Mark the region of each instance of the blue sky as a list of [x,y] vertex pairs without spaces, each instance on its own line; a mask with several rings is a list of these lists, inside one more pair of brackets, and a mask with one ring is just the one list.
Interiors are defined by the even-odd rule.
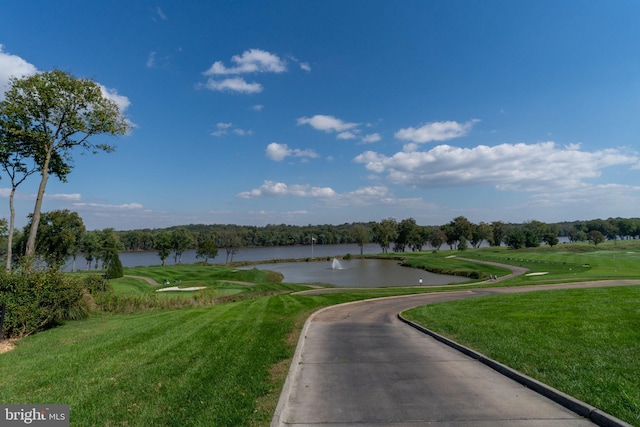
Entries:
[[[206,1],[156,2],[120,0],[105,2],[24,0],[3,4],[0,21],[0,93],[9,77],[58,68],[99,82],[135,126],[130,135],[108,140],[118,147],[114,154],[74,154],[75,166],[66,184],[50,179],[43,210],[66,209],[77,211],[89,229],[114,228],[121,230],[199,223],[272,224],[330,224],[412,217],[421,225],[441,225],[462,214],[473,222],[571,221],[613,217],[638,217],[640,204],[640,3],[636,1],[318,1]],[[33,178],[18,189],[18,226],[32,209],[38,178]],[[0,179],[0,217],[8,218],[8,179]]]

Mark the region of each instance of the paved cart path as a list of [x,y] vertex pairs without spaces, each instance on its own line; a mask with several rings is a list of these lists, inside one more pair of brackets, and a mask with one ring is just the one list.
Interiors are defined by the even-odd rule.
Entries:
[[285,387],[271,426],[418,426],[582,426],[593,425],[590,421],[510,379],[478,361],[399,321],[397,314],[409,308],[430,303],[497,294],[573,288],[639,284],[635,281],[600,282],[479,289],[370,300],[325,308],[310,317],[304,327]]

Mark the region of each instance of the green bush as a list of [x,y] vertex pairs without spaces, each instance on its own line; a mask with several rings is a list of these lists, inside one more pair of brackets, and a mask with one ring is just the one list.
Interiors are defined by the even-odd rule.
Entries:
[[108,265],[106,272],[106,279],[113,279],[123,277],[124,273],[123,272],[123,267],[117,252],[111,253],[106,261]]
[[102,293],[109,293],[113,292],[113,287],[110,282],[104,279],[101,274],[91,274],[83,277],[83,284],[85,288],[93,297],[95,297]]
[[0,272],[0,303],[6,303],[6,311],[3,332],[3,337],[21,337],[52,326],[66,319],[82,319],[88,316],[91,303],[82,284],[79,280],[66,277],[54,270],[45,271],[30,270],[18,272]]

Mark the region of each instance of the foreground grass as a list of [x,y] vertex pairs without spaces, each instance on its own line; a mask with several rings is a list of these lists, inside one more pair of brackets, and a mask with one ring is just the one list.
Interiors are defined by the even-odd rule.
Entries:
[[163,311],[133,315],[119,315],[74,322],[20,340],[16,349],[0,356],[0,401],[4,403],[60,403],[71,404],[71,425],[192,426],[232,426],[269,425],[296,341],[291,334],[310,312],[318,307],[354,299],[339,295],[308,297],[278,295],[200,308]]
[[430,305],[406,311],[406,317],[471,348],[607,412],[634,425],[640,425],[640,324],[640,287],[610,287],[606,288],[549,291],[518,295],[503,295]]

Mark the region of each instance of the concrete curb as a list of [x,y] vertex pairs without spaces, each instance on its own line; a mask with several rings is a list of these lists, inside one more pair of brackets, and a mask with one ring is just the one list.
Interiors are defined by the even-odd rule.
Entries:
[[484,364],[530,389],[548,398],[583,417],[587,418],[599,426],[604,427],[633,427],[633,426],[615,417],[543,383],[519,372],[484,355],[451,340],[405,318],[400,313],[396,316],[403,322],[443,343]]

